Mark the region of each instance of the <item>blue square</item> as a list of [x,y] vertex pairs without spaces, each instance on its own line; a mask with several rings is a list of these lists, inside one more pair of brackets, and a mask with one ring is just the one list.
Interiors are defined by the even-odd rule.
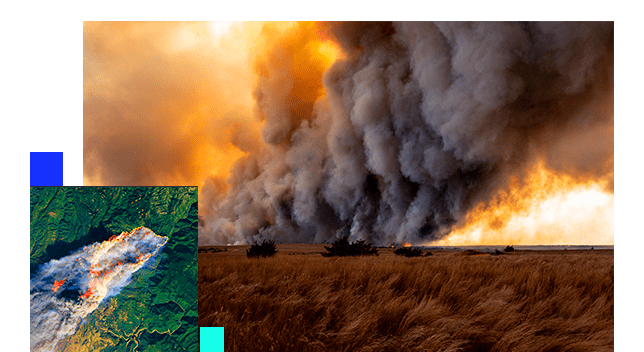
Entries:
[[63,152],[30,152],[30,186],[63,186]]
[[224,327],[200,327],[200,352],[224,352]]

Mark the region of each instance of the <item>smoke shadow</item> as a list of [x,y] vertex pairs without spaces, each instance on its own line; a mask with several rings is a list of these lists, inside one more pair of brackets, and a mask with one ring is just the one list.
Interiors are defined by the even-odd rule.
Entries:
[[74,288],[69,288],[65,289],[58,294],[59,297],[64,299],[67,301],[71,301],[76,302],[80,301],[80,296],[84,293],[76,287],[72,287]]
[[72,252],[92,243],[105,241],[110,238],[113,234],[105,228],[104,224],[101,222],[99,226],[91,228],[86,236],[84,236],[71,242],[66,242],[60,241],[47,247],[46,252],[39,262],[30,264],[30,277],[33,277],[37,273],[40,266],[41,265],[55,259],[59,259],[70,254]]

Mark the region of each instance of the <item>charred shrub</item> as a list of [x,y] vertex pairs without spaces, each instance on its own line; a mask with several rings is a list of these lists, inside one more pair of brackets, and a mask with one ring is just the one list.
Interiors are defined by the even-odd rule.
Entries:
[[504,252],[514,252],[514,247],[509,245],[504,249]]
[[251,245],[250,249],[247,249],[246,253],[248,258],[257,258],[261,257],[264,258],[272,256],[277,252],[276,246],[274,240],[265,240],[265,241]]
[[394,250],[394,254],[403,256],[408,257],[417,257],[422,256],[423,252],[422,250],[418,248],[406,247],[402,247]]
[[349,245],[350,245],[347,237],[342,237],[333,242],[331,247],[324,246],[327,252],[321,254],[325,257],[340,256],[347,256],[350,251]]
[[378,252],[376,248],[367,243],[363,240],[359,240],[351,243],[348,241],[348,237],[338,238],[330,247],[325,246],[327,253],[320,253],[325,257],[333,257],[337,256],[341,257],[350,256],[375,255],[378,255]]

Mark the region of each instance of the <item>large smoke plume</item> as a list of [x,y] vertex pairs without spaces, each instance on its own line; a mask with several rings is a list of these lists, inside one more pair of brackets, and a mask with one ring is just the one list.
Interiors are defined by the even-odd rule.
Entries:
[[344,234],[382,244],[441,239],[474,205],[487,200],[511,177],[518,177],[538,161],[550,169],[582,179],[607,180],[611,192],[613,173],[613,23],[599,23],[407,23],[333,23],[316,25],[339,44],[344,56],[323,72],[323,90],[314,104],[298,69],[311,63],[297,55],[306,26],[299,26],[283,35],[256,64],[260,77],[255,89],[256,115],[263,120],[262,143],[254,144],[234,166],[226,183],[213,177],[203,187],[200,200],[201,221],[199,240],[201,245],[250,242],[265,237],[282,242],[323,242]]
[[43,264],[31,280],[30,307],[31,326],[30,343],[31,351],[53,351],[59,341],[75,332],[79,323],[96,309],[106,298],[118,294],[130,281],[132,274],[144,266],[165,244],[168,238],[156,235],[151,230],[141,227],[102,242],[96,243],[74,252],[65,257]]

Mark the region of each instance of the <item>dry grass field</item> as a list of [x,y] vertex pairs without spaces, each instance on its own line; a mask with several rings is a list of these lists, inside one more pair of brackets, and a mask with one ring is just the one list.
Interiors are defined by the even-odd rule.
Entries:
[[245,254],[246,246],[220,247],[221,252],[199,254],[199,326],[224,326],[226,351],[612,351],[614,344],[613,311],[613,250],[561,251],[517,251],[503,255],[465,255],[461,252],[446,250],[433,252],[434,256],[409,258],[394,255],[391,249],[379,249],[380,255],[375,257],[327,258],[321,256],[323,245],[278,245],[278,255],[263,259],[248,259]]

